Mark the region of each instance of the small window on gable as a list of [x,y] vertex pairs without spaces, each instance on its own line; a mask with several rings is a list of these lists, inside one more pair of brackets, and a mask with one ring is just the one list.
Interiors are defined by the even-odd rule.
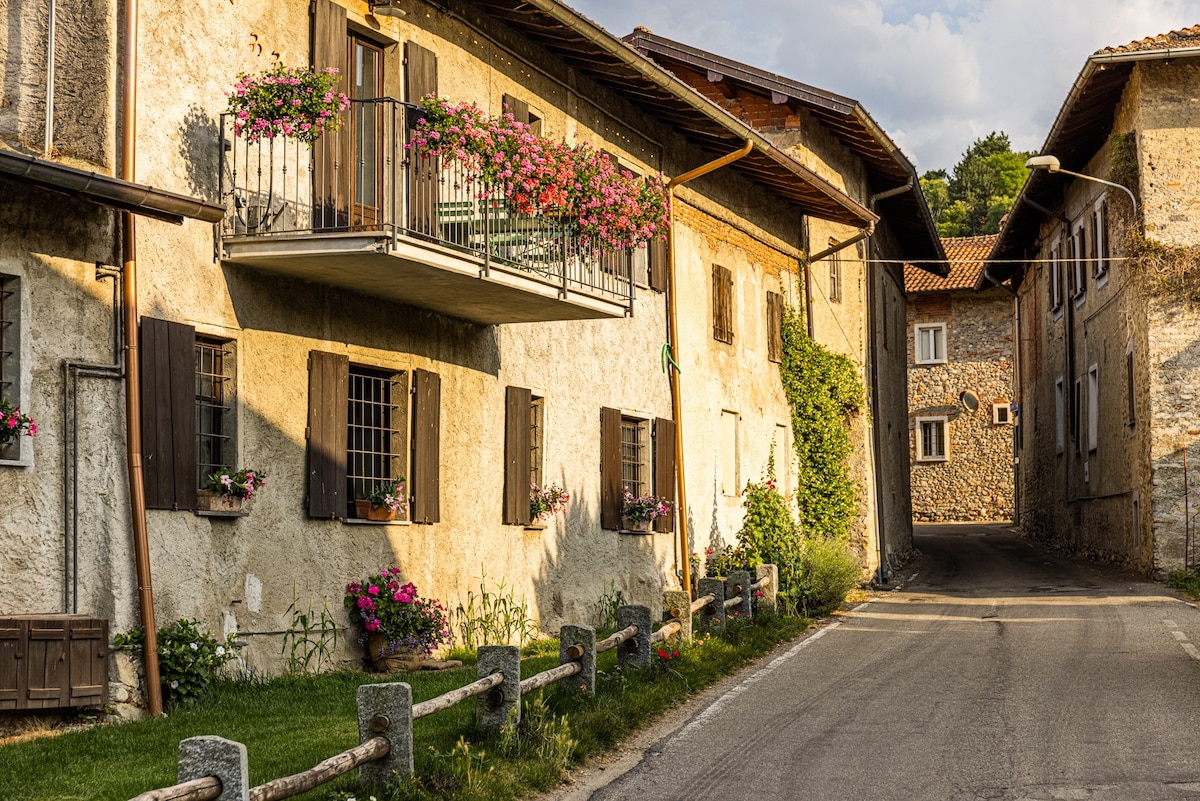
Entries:
[[948,429],[948,418],[943,416],[937,417],[918,417],[915,422],[916,444],[916,461],[945,461],[949,459]]
[[925,364],[942,363],[947,361],[946,323],[919,323],[914,326],[914,361],[918,364]]
[[1007,402],[996,402],[992,404],[992,420],[994,425],[1012,425],[1012,418],[1010,404]]

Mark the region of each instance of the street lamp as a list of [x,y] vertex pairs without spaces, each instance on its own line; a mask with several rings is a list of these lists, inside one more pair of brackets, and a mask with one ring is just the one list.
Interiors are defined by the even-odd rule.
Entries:
[[1052,155],[1040,155],[1028,159],[1025,165],[1028,170],[1044,169],[1051,173],[1061,173],[1085,180],[1094,182],[1121,189],[1130,197],[1133,209],[1135,225],[1138,217],[1138,203],[1132,191],[1124,185],[1061,168],[1059,159]]

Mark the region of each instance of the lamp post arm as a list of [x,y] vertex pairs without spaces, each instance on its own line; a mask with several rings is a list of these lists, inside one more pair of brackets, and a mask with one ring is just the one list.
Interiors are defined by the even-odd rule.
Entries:
[[1130,198],[1132,205],[1135,218],[1135,222],[1138,218],[1138,204],[1136,198],[1131,190],[1127,187],[1121,184],[1091,176],[1059,168],[1056,172],[1120,189],[1126,193]]

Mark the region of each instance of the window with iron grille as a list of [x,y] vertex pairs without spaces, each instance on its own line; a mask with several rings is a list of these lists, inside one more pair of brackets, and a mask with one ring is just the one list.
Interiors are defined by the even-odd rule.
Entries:
[[649,450],[649,422],[645,420],[622,416],[621,421],[621,477],[622,487],[637,497],[642,497],[650,492],[650,474],[648,458]]
[[[19,321],[20,296],[18,291],[19,281],[15,276],[0,274],[0,398],[4,398],[14,407],[21,406],[20,388],[19,339],[20,334]],[[22,437],[0,446],[0,459],[20,459]]]
[[544,398],[532,395],[529,409],[530,415],[530,483],[539,487],[542,487],[542,459]]
[[387,483],[407,476],[408,387],[407,374],[350,365],[348,380],[347,433],[347,516],[354,517],[354,499],[367,499],[376,489]]
[[713,264],[712,278],[713,290],[713,338],[719,341],[731,344],[734,338],[733,321],[733,289],[732,274],[729,269]]
[[232,341],[201,337],[195,339],[195,394],[197,477],[197,488],[206,487],[208,476],[224,467],[238,468],[235,450],[234,430],[235,418],[232,411],[232,389],[233,345]]

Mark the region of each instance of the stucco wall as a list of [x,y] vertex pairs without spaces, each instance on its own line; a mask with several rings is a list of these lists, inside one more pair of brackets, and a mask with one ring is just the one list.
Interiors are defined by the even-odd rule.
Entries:
[[[999,289],[984,293],[954,292],[925,293],[909,298],[906,337],[909,353],[909,412],[913,434],[910,445],[913,519],[920,522],[1011,520],[1013,515],[1013,426],[993,423],[993,403],[1009,404],[1012,400],[1013,382],[1011,297]],[[945,461],[917,461],[915,420],[919,417],[947,417],[948,457]],[[947,358],[944,363],[915,364],[914,325],[926,323],[945,323]],[[969,390],[979,399],[978,409],[972,412],[962,404],[961,395]]]

